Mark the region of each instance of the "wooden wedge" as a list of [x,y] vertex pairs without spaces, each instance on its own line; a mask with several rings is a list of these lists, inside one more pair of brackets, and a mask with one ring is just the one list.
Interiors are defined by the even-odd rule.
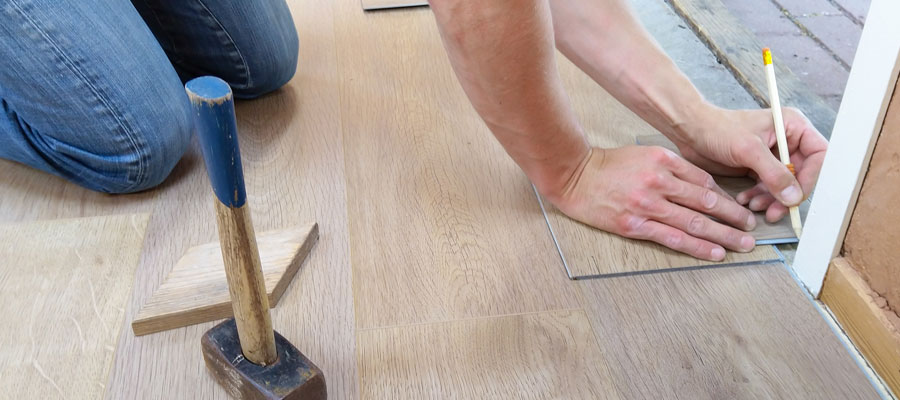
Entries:
[[[133,333],[138,336],[230,317],[233,313],[219,241],[191,247],[176,264],[163,282],[141,309],[132,323]],[[267,295],[270,304],[275,307],[296,273],[318,238],[318,228],[316,222],[305,225],[260,233],[257,238]]]

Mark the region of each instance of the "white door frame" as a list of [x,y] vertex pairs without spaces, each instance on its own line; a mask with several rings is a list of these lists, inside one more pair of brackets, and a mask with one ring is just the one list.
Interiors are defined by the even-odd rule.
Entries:
[[803,230],[803,234],[792,266],[800,279],[814,297],[818,297],[830,260],[838,255],[876,142],[897,80],[900,57],[900,0],[872,0],[865,24],[833,130],[829,147]]

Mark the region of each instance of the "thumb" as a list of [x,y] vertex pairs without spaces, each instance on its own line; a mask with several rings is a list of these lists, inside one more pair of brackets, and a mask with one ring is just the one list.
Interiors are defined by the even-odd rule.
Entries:
[[758,176],[762,183],[777,200],[786,206],[796,206],[803,200],[803,192],[800,185],[788,168],[776,158],[770,149],[763,142],[760,138],[754,136],[743,148],[736,157],[740,163],[754,171]]

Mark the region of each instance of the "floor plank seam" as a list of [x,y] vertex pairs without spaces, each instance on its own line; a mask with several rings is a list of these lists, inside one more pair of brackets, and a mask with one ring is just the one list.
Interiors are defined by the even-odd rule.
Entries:
[[513,317],[518,316],[524,316],[548,313],[584,311],[584,307],[575,307],[573,308],[563,308],[542,310],[516,313],[511,313],[491,315],[485,315],[461,318],[422,322],[418,322],[405,324],[399,324],[365,328],[357,328],[357,334],[361,332],[399,328],[405,328],[426,325],[442,324],[476,320]]
[[674,272],[680,272],[720,268],[735,267],[742,267],[770,265],[784,262],[783,255],[781,258],[750,261],[693,266],[668,268],[664,269],[631,271],[615,273],[590,275],[579,276],[572,279],[577,281],[599,279],[635,276]]
[[401,9],[414,9],[429,6],[427,2],[420,3],[415,1],[402,2],[398,2],[395,4],[389,4],[378,6],[371,6],[367,7],[364,0],[361,2],[364,12],[382,12],[394,10],[394,11],[398,11]]
[[556,248],[559,256],[566,271],[567,275],[570,280],[576,280],[576,278],[571,272],[564,254],[559,244],[557,237],[544,206],[543,201],[539,193],[534,185],[531,185],[536,197],[545,221],[549,230],[551,237]]

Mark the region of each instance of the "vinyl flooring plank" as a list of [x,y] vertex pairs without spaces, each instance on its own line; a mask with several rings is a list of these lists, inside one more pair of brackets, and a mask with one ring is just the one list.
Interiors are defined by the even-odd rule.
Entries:
[[578,281],[582,302],[604,356],[611,368],[617,388],[628,398],[740,399],[773,398],[820,399],[877,399],[878,395],[861,370],[781,263],[744,267],[726,267]]
[[[652,242],[629,239],[599,230],[571,219],[566,216],[546,199],[540,198],[546,214],[548,224],[570,277],[574,279],[596,276],[711,265],[745,263],[781,259],[770,246],[760,246],[748,253],[728,252],[725,259],[720,262],[707,262],[674,251]],[[637,137],[660,135],[657,131],[617,101],[573,64],[559,55],[560,74],[575,109],[592,145],[604,147],[618,147],[635,144]]]
[[359,331],[359,354],[360,390],[362,399],[471,399],[475,398],[512,399],[615,399],[622,398],[611,380],[611,366],[594,339],[587,317],[582,310],[561,310],[546,312],[374,329]]
[[0,385],[3,389],[0,397],[12,399],[94,399],[102,397],[125,316],[123,306],[131,294],[132,282],[143,244],[148,214],[125,214],[113,216],[28,222],[0,225],[0,259],[4,264],[0,271],[0,320]]
[[341,68],[341,104],[356,322],[360,329],[465,318],[570,308],[577,303],[548,233],[543,216],[526,177],[498,144],[467,100],[450,67],[430,10],[424,8],[385,13],[364,13],[353,0],[339,2],[341,22],[337,30],[338,61]]
[[[238,129],[249,204],[256,232],[260,232],[314,222],[319,224],[320,238],[272,313],[273,327],[324,371],[330,398],[348,399],[357,397],[354,327],[344,181],[344,168],[337,80],[337,63],[334,45],[332,1],[290,0],[289,4],[297,27],[301,49],[296,75],[284,88],[255,100],[236,102]],[[225,399],[226,394],[207,372],[200,351],[200,340],[204,332],[216,323],[211,322],[135,338],[130,329],[123,331],[107,393],[109,399]],[[195,143],[178,168],[184,177],[176,182],[156,204],[148,229],[147,244],[138,270],[134,295],[126,308],[129,322],[186,250],[195,245],[217,240],[212,193],[198,147]]]

